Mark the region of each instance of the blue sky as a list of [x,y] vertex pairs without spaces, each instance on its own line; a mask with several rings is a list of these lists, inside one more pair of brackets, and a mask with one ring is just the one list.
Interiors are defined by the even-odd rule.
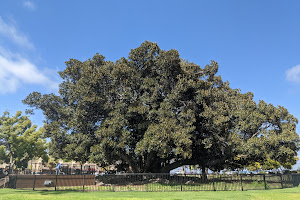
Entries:
[[[72,0],[59,1],[55,0],[48,1],[36,0],[11,0],[0,2],[0,113],[8,110],[13,114],[18,110],[24,111],[27,107],[20,102],[31,92],[36,91],[43,93],[56,93],[60,79],[56,72],[65,69],[64,62],[71,58],[75,58],[83,61],[91,57],[98,52],[110,60],[114,61],[122,57],[127,57],[130,50],[137,47],[145,40],[156,42],[163,49],[177,49],[182,57],[203,67],[212,60],[217,61],[220,66],[219,73],[224,80],[228,80],[233,88],[239,88],[244,92],[253,91],[256,100],[264,100],[268,103],[285,106],[295,116],[300,119],[300,11],[300,1],[252,0],[244,1],[236,0],[178,1],[174,0],[154,1],[123,0],[115,1],[104,1],[90,0],[86,1]],[[43,118],[42,112],[38,112],[30,119],[41,127]],[[300,124],[296,131],[300,134]]]

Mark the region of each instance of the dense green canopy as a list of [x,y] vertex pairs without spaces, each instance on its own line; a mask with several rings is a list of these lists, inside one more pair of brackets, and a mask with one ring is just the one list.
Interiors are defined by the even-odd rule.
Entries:
[[263,164],[274,160],[284,166],[289,166],[295,163],[295,157],[299,148],[299,136],[295,133],[297,121],[285,108],[280,106],[276,107],[263,101],[256,103],[253,99],[253,93],[242,94],[239,89],[233,89],[217,75],[219,65],[213,61],[203,68],[195,64],[181,59],[177,50],[161,50],[157,44],[146,41],[137,48],[130,51],[128,59],[122,58],[116,62],[106,61],[103,56],[96,54],[93,58],[83,62],[73,59],[66,62],[67,68],[59,73],[63,81],[60,85],[59,95],[51,94],[43,95],[37,92],[30,93],[23,102],[34,108],[43,110],[46,117],[45,134],[51,138],[51,144],[50,152],[53,156],[72,159],[82,162],[90,160],[103,166],[114,164],[120,169],[132,172],[167,172],[182,165],[200,165],[203,169],[208,168],[216,171],[225,168],[238,168],[257,162]]
[[42,138],[44,129],[42,128],[36,130],[37,126],[31,124],[31,120],[26,116],[22,116],[21,111],[18,111],[15,116],[10,116],[9,112],[5,112],[0,118],[0,163],[9,163],[12,168],[16,167],[23,168],[27,167],[28,161],[35,157],[41,157],[47,160],[46,143],[45,139]]

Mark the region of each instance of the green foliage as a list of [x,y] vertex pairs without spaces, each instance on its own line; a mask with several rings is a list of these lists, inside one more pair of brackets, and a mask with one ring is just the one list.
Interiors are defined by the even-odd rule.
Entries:
[[299,136],[295,133],[297,121],[285,108],[280,106],[276,107],[263,101],[256,103],[253,99],[253,93],[242,94],[239,90],[231,88],[228,82],[223,82],[221,77],[217,75],[219,64],[213,61],[203,68],[180,58],[177,50],[161,50],[157,44],[146,41],[137,48],[130,51],[128,59],[122,58],[115,62],[105,61],[104,56],[97,54],[92,58],[83,62],[73,59],[66,62],[66,69],[59,73],[63,80],[60,86],[59,95],[49,94],[43,95],[37,92],[30,93],[23,102],[34,108],[43,110],[47,120],[45,126],[45,135],[51,138],[50,153],[56,158],[72,159],[81,162],[92,161],[104,166],[115,164],[119,169],[134,172],[167,172],[182,165],[200,165],[204,172],[207,167],[215,171],[225,168],[240,168],[256,161],[262,165],[270,159],[279,163],[284,166],[289,166],[295,163],[295,157],[299,148]]
[[274,160],[270,159],[266,159],[268,160],[265,160],[262,166],[262,169],[265,170],[278,169],[281,165],[279,162],[279,161]]
[[250,163],[250,165],[246,168],[251,171],[255,171],[261,168],[261,166],[259,162],[253,162],[255,163]]
[[6,149],[4,145],[1,145],[0,148],[0,164],[4,163],[8,163],[9,161],[9,156],[7,152],[6,153]]
[[43,127],[37,130],[37,125],[32,125],[30,119],[26,116],[22,116],[21,111],[18,111],[15,116],[10,116],[9,112],[5,112],[0,118],[0,141],[2,145],[0,147],[0,161],[3,162],[10,163],[12,167],[15,166],[20,168],[27,166],[27,162],[34,157],[47,157],[45,143],[45,139],[42,138],[44,131]]

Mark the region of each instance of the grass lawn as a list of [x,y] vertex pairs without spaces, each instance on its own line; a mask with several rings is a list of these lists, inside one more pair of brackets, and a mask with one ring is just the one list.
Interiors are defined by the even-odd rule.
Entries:
[[280,200],[284,199],[293,200],[300,200],[300,187],[295,188],[268,190],[235,191],[219,191],[215,192],[211,191],[189,192],[88,192],[56,191],[34,191],[28,190],[6,189],[0,189],[0,200],[25,200],[29,199],[40,200],[87,200],[101,199],[106,200],[148,200],[152,199],[157,200],[189,200],[193,199],[214,200],[221,199],[256,200]]

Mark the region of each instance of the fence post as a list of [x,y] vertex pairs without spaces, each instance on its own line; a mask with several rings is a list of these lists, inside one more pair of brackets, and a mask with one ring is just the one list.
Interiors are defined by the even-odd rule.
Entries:
[[282,174],[280,174],[280,178],[282,190],[284,188],[283,183]]
[[34,175],[33,190],[35,190],[36,177],[36,175]]
[[263,174],[263,177],[265,189],[266,191],[267,189],[266,181],[265,174]]
[[225,174],[223,177],[223,178],[225,185],[225,192],[227,189],[227,178]]
[[183,176],[178,176],[181,177],[180,180],[181,190],[180,191],[184,190],[183,189]]
[[216,191],[215,186],[215,180],[214,179],[215,179],[213,174],[213,189],[215,191]]
[[242,182],[243,182],[242,178],[242,174],[240,174],[240,178],[241,186],[241,190],[244,191],[243,189],[243,185]]
[[146,190],[148,193],[149,188],[148,190],[149,178],[149,174],[147,172],[146,177]]
[[6,176],[5,179],[3,188],[5,188],[6,184],[6,182],[8,186],[9,180],[9,176]]
[[16,187],[17,185],[18,174],[16,174],[15,183],[14,189],[18,188]]
[[58,176],[56,172],[56,178],[55,187],[55,191],[57,191],[57,176]]
[[5,188],[6,181],[6,177],[5,175],[4,180],[3,188]]
[[85,184],[85,174],[83,174],[83,193],[85,190],[85,186],[84,188]]

